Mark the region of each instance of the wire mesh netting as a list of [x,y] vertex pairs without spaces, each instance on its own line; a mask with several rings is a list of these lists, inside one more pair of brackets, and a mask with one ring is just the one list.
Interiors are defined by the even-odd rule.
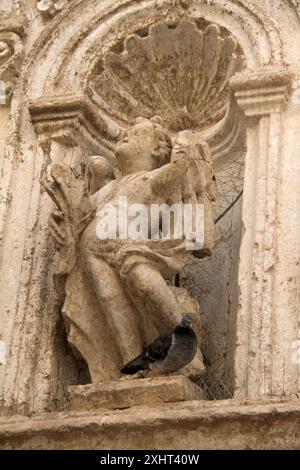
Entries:
[[[209,400],[227,399],[232,397],[233,392],[232,379],[232,368],[230,364],[230,358],[226,357],[226,344],[215,345],[216,341],[223,342],[230,341],[218,326],[218,312],[214,312],[215,319],[207,318],[211,313],[207,307],[208,302],[216,302],[216,299],[210,299],[214,290],[216,279],[216,264],[220,262],[220,255],[202,259],[193,258],[180,274],[179,285],[188,289],[189,293],[199,302],[202,328],[201,348],[204,355],[204,361],[206,368],[206,373],[198,380],[199,386],[203,389],[205,398]],[[236,156],[216,171],[216,175],[218,186],[218,197],[214,204],[214,217],[216,228],[216,234],[214,251],[222,253],[225,258],[230,255],[225,251],[230,249],[236,226],[228,221],[232,217],[234,209],[241,197],[243,192],[244,160],[244,152],[239,149]],[[231,301],[226,299],[227,305],[224,313],[220,313],[219,317],[220,322],[230,322],[229,318],[225,320],[224,315],[233,316]],[[226,270],[224,265],[223,271],[224,283],[228,284],[234,281],[231,273],[232,269]],[[228,335],[233,334],[228,331]]]

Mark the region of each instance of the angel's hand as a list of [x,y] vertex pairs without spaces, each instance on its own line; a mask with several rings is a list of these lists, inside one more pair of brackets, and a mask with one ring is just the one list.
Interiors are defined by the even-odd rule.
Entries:
[[185,152],[182,148],[178,147],[173,149],[170,162],[157,169],[152,172],[151,184],[153,191],[168,199],[176,192],[176,199],[178,196],[178,191],[180,191],[185,177],[188,171],[188,167],[189,163]]
[[184,148],[180,146],[177,147],[175,146],[172,152],[171,157],[171,161],[172,163],[177,162],[186,163],[187,161],[187,156],[186,152]]

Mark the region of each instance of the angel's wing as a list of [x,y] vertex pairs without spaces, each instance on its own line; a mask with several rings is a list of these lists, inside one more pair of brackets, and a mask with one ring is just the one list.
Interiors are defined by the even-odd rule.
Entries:
[[74,265],[76,258],[76,244],[80,234],[92,216],[92,210],[85,189],[85,185],[83,179],[74,173],[71,167],[63,163],[54,163],[51,169],[51,175],[54,180],[50,183],[45,183],[45,189],[56,205],[56,209],[51,214],[49,220],[49,230],[59,250],[56,266],[56,274],[68,274]]

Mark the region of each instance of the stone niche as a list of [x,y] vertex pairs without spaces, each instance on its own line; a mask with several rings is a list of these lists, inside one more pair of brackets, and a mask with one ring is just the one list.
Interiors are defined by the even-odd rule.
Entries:
[[[5,126],[0,131],[0,156],[3,161],[1,196],[1,241],[0,394],[3,414],[24,414],[57,412],[69,409],[69,385],[72,411],[61,415],[66,426],[73,426],[75,436],[92,425],[85,415],[90,408],[89,402],[95,399],[98,435],[104,432],[101,411],[107,395],[115,394],[117,404],[123,403],[122,394],[111,385],[97,392],[97,356],[90,351],[97,348],[95,331],[89,331],[89,341],[82,340],[89,326],[77,323],[64,306],[66,277],[56,275],[63,272],[49,233],[48,220],[54,206],[44,187],[50,182],[53,165],[68,164],[75,184],[80,185],[83,169],[94,155],[105,157],[119,178],[115,149],[121,134],[140,117],[149,119],[158,116],[174,145],[181,131],[193,131],[208,148],[218,186],[218,195],[213,204],[215,241],[211,256],[191,259],[179,274],[180,287],[187,289],[200,306],[201,344],[206,370],[198,381],[201,391],[182,377],[140,385],[140,392],[132,388],[133,405],[138,405],[149,433],[158,428],[163,407],[169,411],[163,425],[166,430],[180,414],[180,429],[188,429],[194,447],[212,448],[218,437],[204,438],[209,415],[217,414],[223,399],[230,399],[222,409],[228,428],[228,440],[220,442],[220,447],[245,447],[250,431],[245,425],[240,442],[233,431],[242,424],[234,416],[235,410],[253,417],[268,416],[274,427],[284,425],[287,414],[292,413],[294,425],[298,419],[299,366],[294,358],[299,338],[300,210],[298,140],[299,128],[300,20],[297,6],[291,1],[155,0],[107,0],[71,0],[64,2],[42,2],[5,11],[0,24],[0,77],[7,93],[0,110]],[[32,420],[8,418],[5,422],[7,436],[16,448],[21,437],[17,423],[28,437],[28,447],[55,446],[55,414]],[[122,422],[135,434],[135,406],[128,410],[108,411],[108,428],[115,431]],[[287,447],[300,445],[291,438],[281,441],[279,433],[272,445]],[[187,447],[187,442],[179,432],[172,439],[171,448]],[[77,448],[76,439],[68,443],[62,427],[63,448]],[[145,405],[144,388],[149,385],[151,404]],[[67,256],[69,265],[77,252],[72,247]],[[172,397],[163,404],[156,401],[158,395]],[[1,446],[9,449],[10,443],[0,437]],[[259,435],[250,446],[262,446]],[[112,447],[126,446],[121,437]],[[129,448],[144,446],[133,439]],[[271,447],[271,441],[266,437],[264,447]],[[32,437],[30,429],[34,429],[38,440]],[[287,437],[294,433],[287,425]],[[249,405],[248,399],[262,400]],[[91,431],[90,442],[98,437]],[[158,448],[155,438],[151,446]]]
[[[236,311],[237,258],[239,250],[240,212],[236,206],[231,212],[229,221],[225,217],[225,227],[223,217],[241,194],[243,182],[243,165],[246,141],[244,118],[236,105],[229,81],[232,76],[243,69],[245,63],[243,52],[234,36],[225,28],[202,19],[172,17],[135,30],[121,39],[117,38],[107,51],[97,50],[87,75],[85,87],[82,94],[62,93],[50,94],[31,101],[29,107],[34,128],[43,141],[48,140],[51,161],[68,163],[79,175],[83,164],[88,167],[90,159],[89,154],[95,152],[90,139],[97,140],[98,152],[107,158],[117,175],[119,171],[113,149],[121,133],[139,117],[149,118],[157,115],[175,144],[181,131],[191,130],[207,143],[213,156],[219,194],[213,208],[215,221],[220,220],[217,245],[222,244],[219,253],[213,248],[214,259],[196,261],[195,257],[189,261],[182,275],[181,286],[185,285],[196,296],[204,311],[203,351],[208,363],[207,377],[213,375],[218,384],[201,382],[208,392],[208,397],[216,395],[220,398],[232,396],[233,391],[232,378],[227,371],[233,370],[234,326]],[[63,311],[67,325],[69,342],[88,360],[92,380],[97,382],[103,375],[100,358],[104,349],[109,351],[109,340],[104,340],[103,326],[100,322],[93,324],[93,338],[86,318],[98,309],[81,301],[77,295],[76,303],[81,303],[80,307],[74,306],[75,291],[91,289],[82,279],[82,275],[76,274],[74,280],[69,279]],[[80,122],[80,130],[86,141],[86,149],[76,141],[77,122],[74,117]],[[128,344],[131,340],[123,330],[114,351],[123,340]],[[212,297],[218,292],[216,300],[205,298],[205,288]],[[143,340],[151,341],[156,334],[150,332]],[[223,255],[229,258],[224,272]],[[80,321],[76,308],[85,313]],[[75,176],[71,186],[76,187]],[[208,282],[212,283],[212,288],[207,287]],[[90,290],[89,299],[94,295]],[[134,349],[130,355],[138,353]]]

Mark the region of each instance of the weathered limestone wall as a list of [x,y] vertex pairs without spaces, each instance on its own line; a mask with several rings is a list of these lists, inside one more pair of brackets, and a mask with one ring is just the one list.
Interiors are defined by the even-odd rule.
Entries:
[[[82,95],[86,90],[87,77],[101,54],[97,47],[109,50],[110,46],[136,30],[166,19],[188,16],[221,25],[235,36],[244,53],[248,74],[234,87],[241,108],[247,116],[248,133],[242,220],[242,246],[239,262],[238,286],[235,285],[239,239],[239,205],[222,223],[224,238],[216,249],[211,266],[213,285],[204,302],[207,335],[205,347],[209,360],[232,365],[232,356],[235,349],[234,381],[230,376],[226,385],[231,391],[234,383],[236,396],[296,394],[299,389],[299,365],[291,363],[292,342],[300,338],[299,325],[300,234],[300,167],[299,152],[300,130],[299,88],[300,72],[300,16],[297,2],[285,0],[176,1],[104,0],[66,1],[60,12],[54,7],[41,12],[41,2],[1,0],[0,38],[8,42],[14,58],[8,71],[0,65],[0,79],[8,81],[13,91],[11,103],[0,109],[1,125],[0,134],[1,185],[0,306],[0,339],[3,352],[0,363],[0,396],[5,411],[24,413],[51,410],[65,406],[67,385],[88,381],[84,365],[77,361],[67,345],[60,315],[61,303],[53,289],[51,269],[54,251],[48,235],[47,221],[52,205],[41,184],[51,160],[71,158],[72,146],[80,147],[76,137],[89,153],[112,153],[103,143],[109,142],[108,136],[100,142],[96,137],[87,137],[81,116],[68,134],[54,137],[49,130],[32,125],[28,104],[44,95],[71,92]],[[254,69],[271,79],[248,79]],[[236,340],[231,334],[235,329],[236,293],[240,293],[236,323]],[[102,114],[96,121],[104,136]],[[282,68],[287,79],[276,82]],[[256,90],[256,96],[249,96],[247,80],[251,82],[249,91]],[[225,235],[235,226],[232,239]],[[233,263],[228,262],[232,251]]]

